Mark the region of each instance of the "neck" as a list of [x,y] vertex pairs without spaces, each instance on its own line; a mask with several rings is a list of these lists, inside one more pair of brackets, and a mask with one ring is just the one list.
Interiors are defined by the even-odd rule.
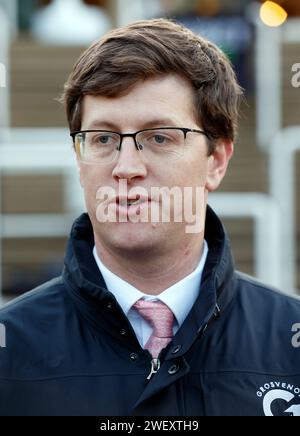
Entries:
[[194,271],[198,265],[203,253],[203,235],[196,240],[190,241],[189,243],[175,251],[170,255],[158,255],[152,256],[148,253],[143,256],[128,256],[128,253],[114,253],[104,248],[95,236],[95,243],[98,256],[106,267],[115,274],[135,287],[145,294],[152,295],[158,295],[171,286],[184,278]]

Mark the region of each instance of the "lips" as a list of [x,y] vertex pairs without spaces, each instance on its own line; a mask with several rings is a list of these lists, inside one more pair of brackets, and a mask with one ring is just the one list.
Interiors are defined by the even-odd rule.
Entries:
[[123,207],[128,207],[142,205],[142,204],[150,202],[152,200],[148,198],[150,197],[140,196],[142,195],[137,195],[133,197],[126,197],[119,196],[115,199],[115,203],[120,206]]

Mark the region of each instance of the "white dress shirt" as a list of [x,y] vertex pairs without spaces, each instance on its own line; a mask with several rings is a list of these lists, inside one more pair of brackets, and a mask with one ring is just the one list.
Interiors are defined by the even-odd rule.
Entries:
[[173,328],[174,336],[183,323],[195,302],[199,294],[202,275],[208,252],[208,246],[206,241],[204,240],[202,256],[196,269],[190,274],[161,293],[157,296],[148,295],[143,293],[126,281],[117,276],[104,265],[97,254],[96,247],[92,250],[96,262],[101,272],[108,289],[115,297],[131,324],[136,334],[138,340],[143,349],[152,333],[153,329],[149,323],[132,307],[141,298],[148,301],[160,301],[164,303],[171,309],[174,314],[175,320]]

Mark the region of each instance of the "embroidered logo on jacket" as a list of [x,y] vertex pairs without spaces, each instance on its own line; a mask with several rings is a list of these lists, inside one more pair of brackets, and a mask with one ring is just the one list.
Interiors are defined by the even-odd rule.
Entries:
[[292,384],[285,383],[281,382],[269,382],[271,383],[266,383],[262,386],[261,386],[257,392],[257,397],[263,400],[263,409],[265,416],[300,416],[300,388]]

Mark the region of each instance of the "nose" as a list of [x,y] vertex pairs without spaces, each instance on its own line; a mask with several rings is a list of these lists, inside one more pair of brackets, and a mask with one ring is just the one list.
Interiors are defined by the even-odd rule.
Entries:
[[124,138],[122,145],[120,153],[119,151],[118,159],[112,173],[113,177],[119,179],[125,179],[130,180],[136,178],[145,178],[147,174],[147,169],[145,163],[142,158],[141,154],[142,152],[137,149],[133,138]]

